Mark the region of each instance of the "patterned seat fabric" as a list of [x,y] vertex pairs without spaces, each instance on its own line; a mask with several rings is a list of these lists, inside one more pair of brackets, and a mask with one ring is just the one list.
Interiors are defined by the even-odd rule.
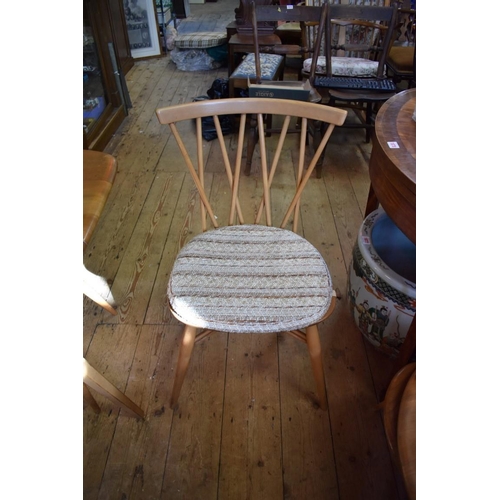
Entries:
[[227,33],[221,32],[196,32],[192,33],[179,35],[175,38],[175,47],[180,48],[198,48],[202,49],[214,47],[222,45],[227,42]]
[[276,332],[300,329],[320,321],[329,309],[333,294],[331,278],[326,264],[318,251],[306,240],[292,231],[259,225],[226,226],[203,233],[195,237],[180,251],[172,271],[167,292],[172,311],[183,323],[202,328],[237,333],[259,333]]
[[[260,54],[261,76],[262,80],[273,80],[274,77],[283,59],[283,55],[269,54]],[[255,53],[249,53],[232,74],[230,78],[256,78],[255,57]]]
[[[332,75],[337,76],[364,77],[376,77],[379,62],[367,59],[351,57],[343,57],[331,56],[332,71]],[[326,56],[319,56],[317,61],[316,74],[326,74]],[[307,58],[303,64],[303,70],[308,73],[310,72],[312,62],[312,58]]]

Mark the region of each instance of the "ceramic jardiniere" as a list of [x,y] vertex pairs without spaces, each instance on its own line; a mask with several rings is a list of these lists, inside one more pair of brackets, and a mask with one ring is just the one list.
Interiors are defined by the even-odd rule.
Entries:
[[382,209],[378,209],[369,215],[364,221],[359,231],[357,242],[353,250],[353,256],[350,268],[349,285],[348,291],[351,309],[355,323],[368,341],[390,355],[397,355],[412,322],[416,309],[415,247],[394,224]]

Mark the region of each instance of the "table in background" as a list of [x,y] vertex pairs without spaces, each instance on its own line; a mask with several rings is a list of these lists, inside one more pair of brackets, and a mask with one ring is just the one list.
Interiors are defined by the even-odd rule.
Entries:
[[[397,94],[384,103],[377,115],[373,140],[373,145],[369,167],[369,172],[371,184],[365,213],[365,217],[376,209],[380,203],[385,211],[398,227],[412,242],[416,244],[416,123],[412,117],[416,107],[416,89],[409,89]],[[409,361],[416,347],[416,319],[414,319],[401,348],[395,369],[396,372]]]

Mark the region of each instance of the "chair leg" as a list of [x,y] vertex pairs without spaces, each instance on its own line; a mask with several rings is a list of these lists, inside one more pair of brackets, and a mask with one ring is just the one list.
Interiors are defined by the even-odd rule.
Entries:
[[370,143],[371,134],[372,118],[372,103],[368,102],[367,104],[366,111],[366,126],[367,124],[366,131],[366,135],[365,139],[366,143]]
[[319,401],[321,409],[326,410],[327,408],[327,401],[322,358],[320,340],[317,325],[313,325],[306,328],[306,339],[313,370],[313,375],[315,379]]
[[196,337],[196,328],[187,324],[184,329],[184,333],[179,353],[175,376],[170,405],[172,409],[176,406],[184,379],[186,374]]
[[83,396],[84,402],[90,406],[94,411],[95,413],[99,413],[102,411],[101,410],[97,402],[91,393],[89,389],[85,383],[83,385]]
[[271,114],[267,114],[269,115],[266,115],[266,126],[267,128],[266,133],[266,137],[271,137],[271,132],[267,131],[272,129],[272,120],[273,116]]
[[120,407],[130,415],[144,419],[144,411],[139,407],[122,392],[118,389],[88,363],[84,357],[83,362],[83,382],[94,390],[107,398]]
[[255,115],[251,115],[247,141],[247,153],[246,164],[244,172],[245,176],[249,176],[251,172],[251,168],[254,151],[258,140],[258,133],[257,120]]
[[117,311],[116,308],[103,298],[100,293],[96,290],[94,285],[92,285],[92,279],[93,275],[83,265],[83,294],[96,303],[104,309],[113,315],[117,315]]
[[[315,152],[318,149],[322,139],[324,132],[324,123],[319,121],[315,121],[313,125],[312,131],[313,139],[313,146]],[[319,180],[322,176],[322,170],[326,149],[326,147],[321,154],[316,165],[315,169],[316,173],[316,176]]]

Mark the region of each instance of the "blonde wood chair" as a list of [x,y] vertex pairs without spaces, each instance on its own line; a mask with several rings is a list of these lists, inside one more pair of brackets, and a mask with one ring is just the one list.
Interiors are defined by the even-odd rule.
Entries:
[[84,400],[95,412],[100,413],[100,408],[98,404],[88,388],[89,387],[105,397],[121,408],[128,416],[136,417],[144,419],[144,411],[139,407],[129,398],[112,384],[101,374],[96,370],[83,357],[83,390]]
[[[334,128],[344,123],[346,111],[311,103],[282,99],[241,98],[194,102],[158,109],[156,113],[161,124],[169,125],[197,189],[201,202],[201,234],[194,237],[179,251],[172,269],[167,287],[168,302],[173,316],[186,326],[180,348],[170,405],[176,407],[194,345],[214,331],[247,334],[286,332],[308,345],[320,407],[326,410],[327,402],[320,343],[317,325],[332,313],[335,303],[335,293],[328,268],[319,251],[298,233],[299,206],[301,195]],[[220,196],[211,201],[204,182],[206,165],[202,135],[202,121],[203,117],[213,117],[219,141],[212,146],[210,157],[222,158],[230,191],[226,207],[219,204]],[[252,196],[242,186],[255,187],[255,179],[240,175],[247,118],[251,114],[256,114],[259,131],[262,185]],[[296,190],[288,201],[281,203],[283,193],[279,194],[280,202],[271,207],[271,188],[276,172],[290,179]],[[324,121],[328,126],[318,150],[305,153],[308,121]],[[239,124],[236,148],[228,148],[220,126],[219,115],[233,115]],[[264,130],[264,115],[269,113],[283,121],[281,133],[266,140]],[[287,135],[288,126],[300,117],[300,134]],[[273,227],[272,214],[282,207],[282,221],[279,227]],[[222,213],[226,213],[228,226],[218,227]],[[220,156],[214,150],[218,143]],[[250,199],[248,206],[240,201]],[[208,231],[208,220],[214,228]],[[287,228],[292,217],[291,230]]]
[[[116,159],[111,155],[99,151],[83,150],[83,250],[85,251],[93,234],[105,206],[115,178],[117,169]],[[84,267],[83,272],[83,293],[88,297],[113,315],[117,314],[116,308],[102,297],[89,275],[89,273]]]
[[404,481],[408,496],[412,500],[416,498],[416,363],[410,363],[397,372],[389,384],[384,400],[378,407],[383,410],[383,421],[387,440],[392,457],[400,471]]

